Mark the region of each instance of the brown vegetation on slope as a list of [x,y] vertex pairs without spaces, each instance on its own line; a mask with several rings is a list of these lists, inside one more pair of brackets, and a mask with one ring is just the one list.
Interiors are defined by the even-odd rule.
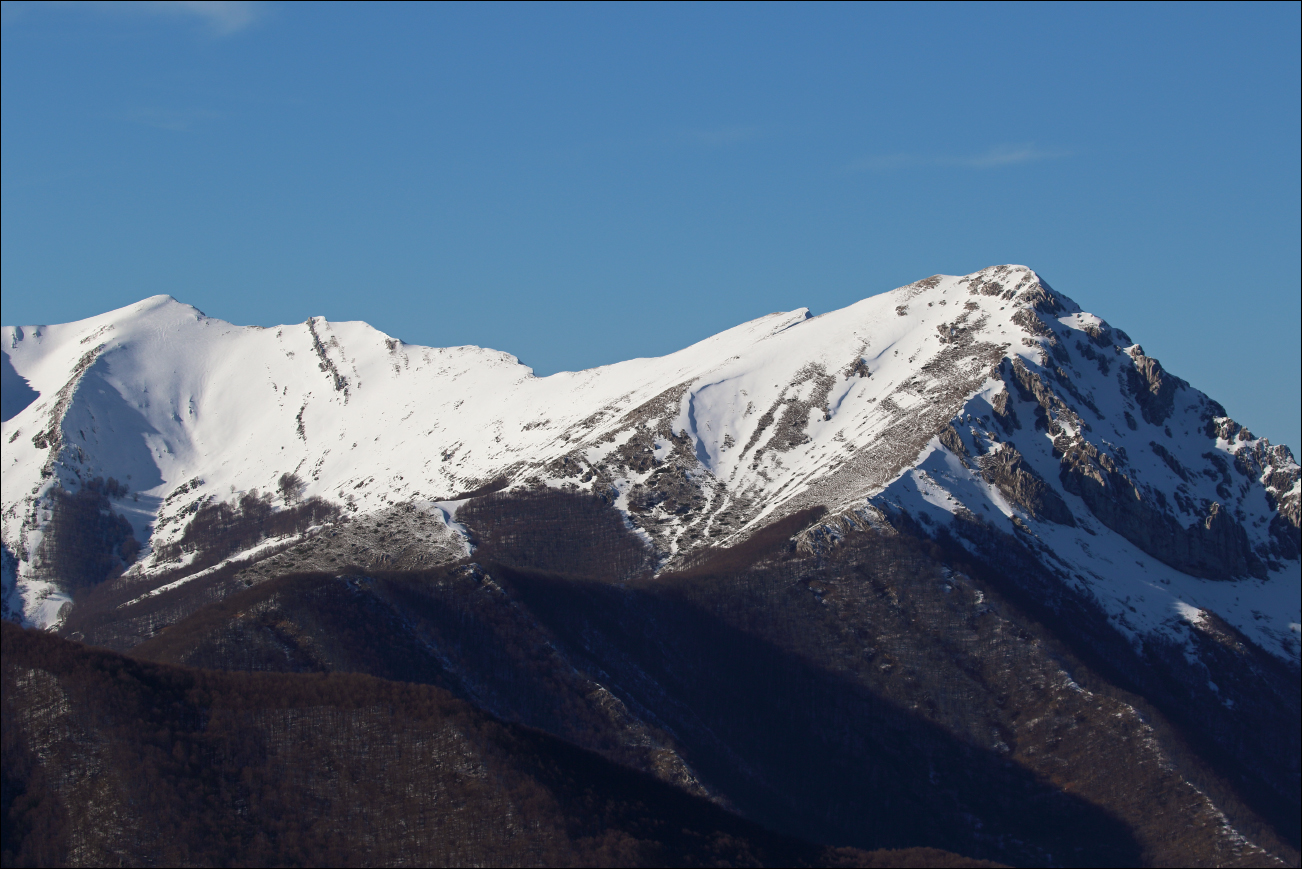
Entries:
[[144,663],[3,623],[3,865],[375,865],[379,864],[506,865],[986,865],[931,850],[879,854],[824,848],[772,834],[709,803],[538,732],[501,724],[439,689],[354,675],[299,675],[202,671]]
[[[854,532],[834,547],[795,552],[789,536],[816,515],[796,517],[755,535],[740,547],[705,551],[684,573],[639,579],[601,564],[633,563],[641,546],[610,509],[594,518],[591,499],[551,491],[522,499],[496,495],[489,510],[475,511],[476,561],[424,571],[386,572],[354,568],[273,579],[203,608],[136,648],[135,655],[198,666],[305,672],[360,672],[439,685],[503,719],[526,723],[737,809],[753,820],[803,838],[867,848],[930,845],[1018,864],[1278,864],[1296,861],[1296,852],[1242,800],[1247,784],[1209,772],[1164,715],[1119,687],[1119,670],[1154,666],[1125,649],[1102,645],[1092,656],[1080,636],[1116,634],[1072,602],[1068,587],[1002,542],[1002,561],[969,563],[961,547],[938,546],[903,533]],[[1297,757],[1284,737],[1290,705],[1285,695],[1275,717],[1260,718],[1262,740],[1280,738],[1280,761]],[[548,572],[540,571],[531,540],[550,540]],[[1261,689],[1279,688],[1279,674],[1261,672]]]

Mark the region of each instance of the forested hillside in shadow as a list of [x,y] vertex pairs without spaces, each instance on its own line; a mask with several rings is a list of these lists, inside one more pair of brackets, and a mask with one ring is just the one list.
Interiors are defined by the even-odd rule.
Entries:
[[[1012,864],[1271,864],[1296,861],[1296,851],[1157,709],[1081,658],[1079,649],[1017,603],[1017,585],[957,560],[944,548],[900,533],[858,533],[818,556],[796,552],[790,537],[818,516],[792,516],[731,549],[705,552],[683,573],[650,577],[631,570],[641,549],[635,537],[602,517],[592,499],[548,492],[519,500],[497,495],[469,516],[479,545],[473,561],[422,572],[346,571],[281,577],[211,605],[134,649],[137,656],[194,666],[304,672],[361,672],[441,686],[499,717],[539,728],[734,809],[773,829],[823,842],[865,848],[934,846]],[[546,570],[539,570],[538,550],[521,542],[551,534]],[[567,551],[583,571],[563,572]],[[613,567],[603,576],[594,549]]]
[[[179,752],[157,791],[177,806],[217,805],[202,863],[230,842],[274,861],[295,862],[297,850],[249,850],[306,841],[305,861],[442,861],[370,832],[341,832],[363,815],[368,825],[409,824],[397,794],[360,785],[380,767],[408,797],[420,786],[398,767],[432,762],[403,741],[457,714],[512,737],[439,755],[433,768],[459,789],[466,769],[508,769],[492,782],[538,781],[552,801],[513,803],[516,783],[475,792],[473,817],[544,818],[467,837],[423,820],[422,843],[452,834],[482,850],[446,852],[449,862],[777,863],[778,845],[724,846],[709,838],[731,811],[775,833],[728,833],[739,842],[787,842],[791,861],[867,860],[880,849],[936,848],[1011,865],[1292,865],[1299,857],[1287,836],[1288,802],[1231,775],[1195,723],[1167,716],[1180,685],[1150,691],[1143,657],[1090,639],[1111,636],[1091,612],[1062,597],[1007,544],[1001,561],[974,561],[953,540],[928,541],[906,526],[851,533],[811,553],[791,538],[820,518],[813,510],[775,523],[734,548],[701,551],[680,573],[650,574],[648,552],[602,499],[553,491],[515,495],[488,493],[461,507],[477,546],[472,558],[426,570],[386,571],[352,566],[259,579],[237,570],[216,585],[179,586],[169,606],[191,613],[133,646],[124,684],[96,676],[81,693],[85,734],[118,733],[101,712],[138,695],[146,674],[184,673],[185,691],[147,708],[167,721],[118,736],[141,758]],[[26,770],[5,781],[23,843],[76,840],[47,801],[32,751],[48,731],[12,728],[6,717],[6,770]],[[1262,694],[1258,756],[1278,755],[1281,782],[1296,759],[1296,684],[1255,662],[1250,650],[1236,653],[1244,689]],[[692,840],[660,838],[629,821],[601,821],[626,851],[609,851],[584,826],[606,799],[628,806],[628,784],[693,802]],[[613,782],[600,798],[560,796],[529,758],[569,753]],[[300,781],[296,796],[270,790],[285,757],[309,766],[319,754],[352,790]],[[42,699],[48,681],[5,681],[6,710]],[[106,606],[82,614],[118,637],[116,608]],[[230,759],[244,731],[259,748],[258,763]],[[307,709],[331,709],[318,730],[289,723],[314,719]],[[632,815],[673,813],[642,797]],[[812,851],[799,840],[863,851]],[[314,811],[334,820],[300,829]],[[309,809],[274,807],[311,796]],[[83,789],[74,804],[98,805]],[[86,650],[98,662],[122,660]]]
[[720,865],[973,866],[982,864],[933,850],[873,853],[820,847],[772,833],[691,795],[542,733],[498,722],[436,687],[389,682],[358,674],[304,675],[202,671],[141,662],[3,624],[3,860],[5,865]]

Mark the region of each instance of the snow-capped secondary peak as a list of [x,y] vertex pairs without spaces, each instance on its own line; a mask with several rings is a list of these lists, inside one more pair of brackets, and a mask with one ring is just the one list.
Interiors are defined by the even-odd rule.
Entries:
[[198,507],[274,490],[287,474],[303,482],[298,497],[322,499],[352,516],[406,503],[443,503],[489,484],[570,488],[608,496],[664,567],[705,545],[728,545],[775,519],[817,505],[833,516],[806,538],[834,539],[838,528],[899,516],[978,545],[982,533],[1013,533],[1046,556],[1056,572],[1119,612],[1118,627],[1134,636],[1199,629],[1182,613],[1210,610],[1279,655],[1299,659],[1298,466],[1287,449],[1254,437],[1226,418],[1221,406],[1166,371],[1126,335],[1045,284],[1029,267],[1004,265],[960,277],[938,275],[815,317],[806,309],[761,316],[670,355],[539,377],[510,354],[477,347],[431,348],[407,345],[360,322],[331,323],[320,317],[276,328],[234,327],[164,295],[73,324],[4,328],[3,517],[7,612],[32,623],[53,624],[70,597],[69,580],[54,573],[45,537],[60,492],[78,492],[98,478],[116,481],[107,497],[145,548],[129,569],[134,576],[176,567],[167,560]]

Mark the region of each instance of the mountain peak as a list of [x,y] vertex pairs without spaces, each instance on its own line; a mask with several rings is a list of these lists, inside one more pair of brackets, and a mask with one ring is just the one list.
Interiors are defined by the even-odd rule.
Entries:
[[[1286,591],[1257,618],[1218,579],[1251,580],[1282,588],[1298,571],[1297,464],[1277,446],[1231,438],[1222,407],[1170,373],[1121,332],[1055,290],[1026,266],[999,265],[964,276],[937,275],[813,318],[807,308],[769,314],[667,355],[538,378],[510,354],[476,347],[434,348],[403,344],[366,324],[317,318],[269,329],[234,327],[162,295],[81,323],[10,332],[5,361],[38,395],[4,421],[4,536],[8,611],[36,624],[54,624],[70,596],[52,564],[45,535],[60,495],[111,478],[132,492],[113,501],[143,549],[127,573],[138,578],[183,569],[171,556],[199,507],[277,490],[287,475],[302,482],[298,494],[354,516],[491,488],[571,490],[604,497],[642,539],[657,570],[682,565],[701,549],[738,543],[774,521],[817,508],[843,524],[905,520],[973,542],[991,534],[1016,534],[1052,552],[1070,579],[1104,600],[1141,586],[1148,604],[1127,615],[1132,636],[1181,633],[1180,606],[1213,609],[1263,645],[1297,661],[1299,605]],[[1138,569],[1107,567],[1110,547]]]

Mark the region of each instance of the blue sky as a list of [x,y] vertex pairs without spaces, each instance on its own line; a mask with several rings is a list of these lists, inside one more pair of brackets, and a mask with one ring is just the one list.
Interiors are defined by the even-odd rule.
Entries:
[[1026,263],[1089,310],[1108,319],[1259,434],[1300,446],[1300,4],[1214,5],[384,5],[240,3],[4,4],[0,81],[3,322],[65,322],[165,292],[231,322],[271,325],[315,316],[364,320],[411,343],[487,345],[513,353],[541,374],[668,352],[773,309],[826,311],[935,273],[964,274],[994,263]]

